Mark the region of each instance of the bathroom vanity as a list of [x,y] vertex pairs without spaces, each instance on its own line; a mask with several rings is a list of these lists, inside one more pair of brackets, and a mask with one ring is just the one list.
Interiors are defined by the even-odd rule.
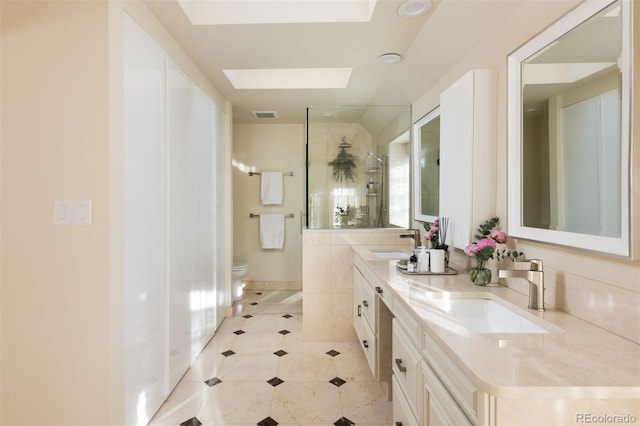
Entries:
[[527,296],[506,287],[477,287],[470,282],[468,274],[419,276],[408,276],[396,271],[395,260],[376,255],[385,248],[358,246],[354,249],[354,328],[375,378],[386,384],[393,403],[393,425],[448,425],[563,424],[585,423],[597,416],[608,416],[609,421],[640,421],[640,345],[549,306],[545,312],[527,310]]

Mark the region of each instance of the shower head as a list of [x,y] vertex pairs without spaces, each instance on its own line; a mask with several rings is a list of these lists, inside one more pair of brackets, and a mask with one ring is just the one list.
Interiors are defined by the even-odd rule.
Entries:
[[384,160],[379,157],[374,153],[369,151],[367,154],[370,156],[374,157],[374,158],[382,164],[383,162],[384,164]]

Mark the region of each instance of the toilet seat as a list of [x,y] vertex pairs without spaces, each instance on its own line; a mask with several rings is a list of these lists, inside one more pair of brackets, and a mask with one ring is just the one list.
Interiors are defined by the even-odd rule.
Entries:
[[244,263],[238,262],[233,262],[233,266],[232,269],[233,271],[237,271],[244,270],[248,268],[248,265]]
[[242,299],[243,289],[242,279],[248,272],[248,266],[246,263],[238,262],[234,261],[232,265],[232,301],[238,301]]

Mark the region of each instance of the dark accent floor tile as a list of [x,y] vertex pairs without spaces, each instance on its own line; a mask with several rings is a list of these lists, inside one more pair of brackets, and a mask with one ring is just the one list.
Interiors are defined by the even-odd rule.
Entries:
[[279,424],[279,423],[270,417],[268,417],[264,419],[257,423],[258,426],[275,426]]
[[254,294],[258,295],[262,295],[264,293],[260,292],[257,292]]
[[334,357],[340,354],[341,353],[335,350],[331,349],[330,351],[326,352],[326,354],[331,356]]
[[275,377],[271,379],[266,382],[275,387],[281,384],[285,382],[281,379],[277,377]]
[[218,377],[213,377],[213,378],[206,380],[204,383],[211,387],[216,385],[222,382]]
[[349,426],[354,425],[356,424],[347,418],[343,417],[339,419],[333,424],[336,426]]
[[336,377],[328,381],[331,383],[338,387],[339,387],[346,383],[346,381],[338,377]]
[[247,314],[243,316],[243,318],[248,319],[253,317],[252,315],[248,314]]
[[291,332],[285,329],[281,330],[277,333],[283,334],[281,335],[285,335],[290,333]]
[[273,353],[279,357],[281,357],[289,353],[285,352],[287,351],[281,350],[279,350]]
[[251,302],[250,305],[254,306],[258,304],[257,302]]
[[292,318],[293,316],[294,315],[286,314],[284,315],[283,316],[283,317],[289,319],[287,318]]
[[203,424],[195,417],[193,417],[189,419],[180,424],[180,426],[200,426]]
[[239,335],[246,333],[242,330],[237,330],[233,332],[234,334]]
[[231,350],[227,350],[227,351],[220,353],[224,356],[227,357],[235,354],[235,352]]

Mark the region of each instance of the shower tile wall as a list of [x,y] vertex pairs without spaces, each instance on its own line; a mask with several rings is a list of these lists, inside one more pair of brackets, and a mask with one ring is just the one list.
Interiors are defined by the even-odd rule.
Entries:
[[[344,208],[349,204],[356,207],[367,206],[366,186],[369,177],[366,172],[367,167],[367,152],[374,151],[372,137],[363,127],[356,123],[309,123],[309,225],[313,229],[324,229],[333,228],[333,220],[337,205]],[[354,181],[335,182],[329,162],[335,159],[340,150],[339,146],[344,136],[351,147],[346,150],[357,158],[357,165]],[[358,195],[337,195],[342,187],[342,194],[353,193]],[[370,217],[366,217],[366,227],[370,226]],[[370,212],[374,213],[371,205]]]

